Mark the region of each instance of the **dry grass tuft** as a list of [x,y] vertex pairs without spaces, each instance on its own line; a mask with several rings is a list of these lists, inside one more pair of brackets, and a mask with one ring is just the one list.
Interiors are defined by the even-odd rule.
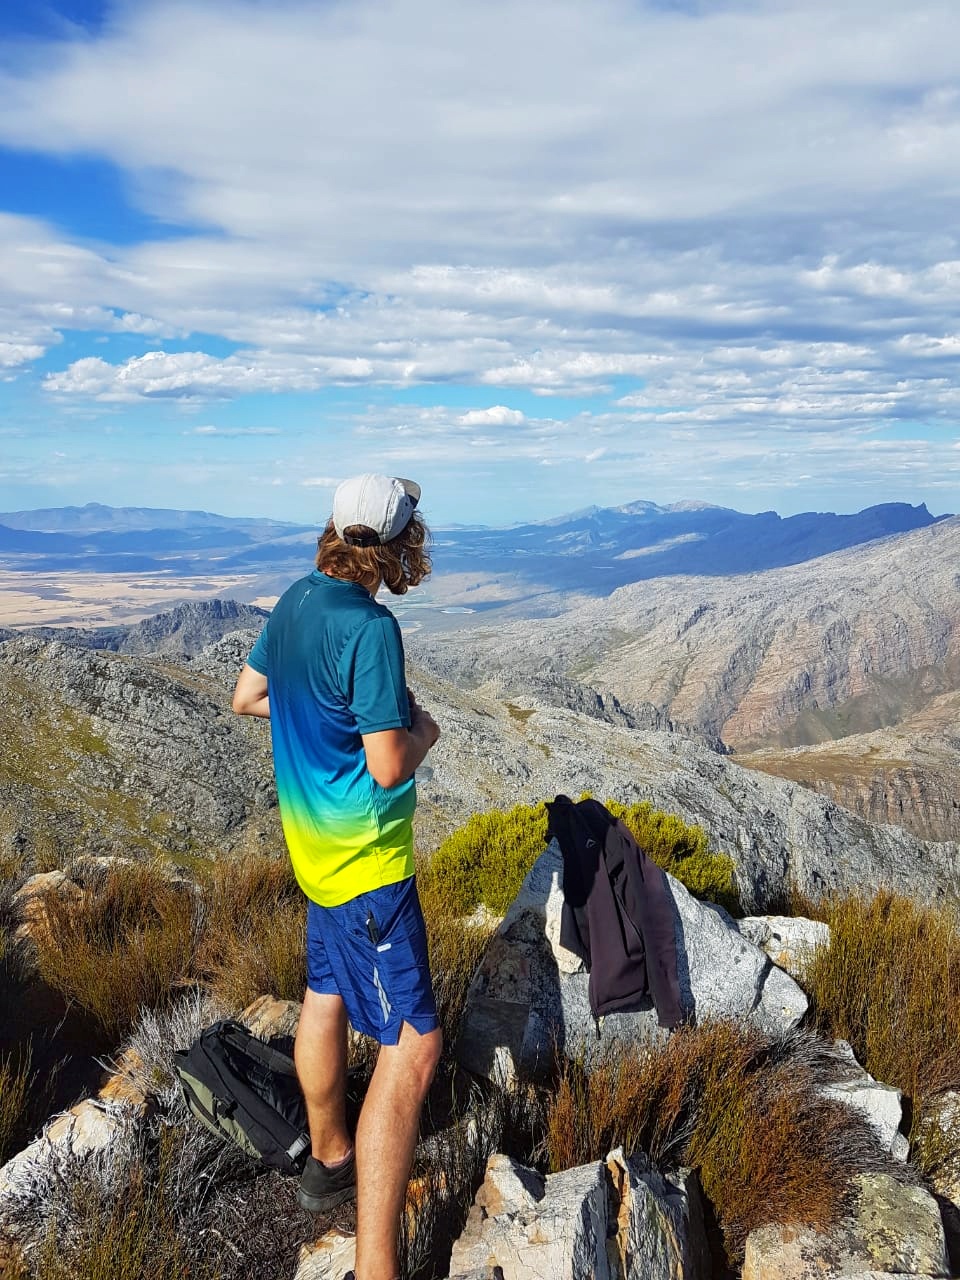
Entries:
[[198,922],[194,895],[187,886],[173,882],[158,864],[115,865],[84,890],[78,905],[53,892],[44,896],[45,927],[36,930],[37,967],[43,980],[92,1015],[104,1031],[116,1040],[131,1027],[142,1007],[154,1007],[169,1001],[172,991],[189,977]]
[[301,1000],[306,983],[305,902],[288,860],[251,855],[239,860],[222,861],[211,865],[202,879],[204,915],[196,962],[198,975],[207,982],[218,1001],[227,1008],[240,1010],[261,994],[271,994],[283,999]]
[[16,1053],[0,1058],[0,1165],[24,1147],[48,1115],[60,1070],[59,1064],[42,1077],[38,1069],[33,1067],[33,1044],[29,1040]]
[[871,898],[857,897],[834,900],[813,908],[831,927],[831,946],[816,951],[805,966],[804,985],[811,999],[815,1023],[825,1034],[849,1040],[859,1061],[877,1078],[900,1088],[913,1103],[914,1161],[926,1172],[941,1158],[926,1120],[939,1093],[960,1087],[960,926],[951,909],[926,907],[886,890]]
[[191,1134],[162,1125],[158,1130],[119,1146],[104,1165],[79,1162],[63,1168],[46,1202],[35,1206],[42,1232],[31,1266],[32,1280],[178,1280],[221,1280],[223,1272],[217,1240],[204,1249],[202,1235],[205,1182],[184,1180],[183,1171],[196,1178],[196,1144]]
[[844,1203],[851,1175],[864,1169],[889,1167],[873,1133],[858,1116],[842,1104],[824,1099],[816,1088],[843,1072],[827,1046],[802,1032],[776,1039],[735,1023],[717,1022],[675,1032],[662,1047],[625,1053],[588,1074],[575,1065],[564,1064],[548,1107],[546,1148],[551,1169],[558,1170],[603,1158],[613,1146],[646,1151],[664,1167],[686,1165],[696,1168],[719,1219],[729,1260],[738,1261],[748,1232],[769,1221],[799,1221],[823,1228],[836,1218]]

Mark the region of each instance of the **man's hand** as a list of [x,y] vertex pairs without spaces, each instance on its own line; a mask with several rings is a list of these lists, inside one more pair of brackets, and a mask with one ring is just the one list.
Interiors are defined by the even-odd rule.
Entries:
[[423,734],[428,738],[428,750],[437,742],[440,736],[440,729],[433,717],[414,701],[411,707],[412,720],[410,733]]
[[387,789],[397,786],[411,778],[440,735],[440,729],[432,717],[418,705],[413,705],[410,729],[393,729],[362,735],[368,770],[378,784]]

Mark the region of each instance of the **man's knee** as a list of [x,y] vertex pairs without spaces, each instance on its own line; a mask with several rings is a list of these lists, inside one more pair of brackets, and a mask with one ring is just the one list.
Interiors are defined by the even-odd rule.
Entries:
[[402,1058],[405,1070],[409,1072],[421,1095],[425,1095],[430,1087],[440,1060],[442,1049],[442,1034],[439,1028],[422,1034],[405,1021],[402,1027],[397,1047]]

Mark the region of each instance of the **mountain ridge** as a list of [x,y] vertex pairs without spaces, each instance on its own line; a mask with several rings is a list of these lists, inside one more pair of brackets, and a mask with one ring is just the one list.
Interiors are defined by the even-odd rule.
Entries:
[[[231,684],[257,632],[231,632],[191,659],[105,653],[24,635],[0,644],[0,672],[5,692],[0,721],[0,764],[9,783],[0,802],[0,843],[49,865],[77,849],[196,858],[251,847],[280,850],[282,844],[270,763],[269,726],[234,716],[229,707]],[[777,906],[790,883],[813,896],[883,883],[931,900],[960,890],[960,845],[919,840],[897,827],[874,825],[795,783],[748,770],[703,746],[669,733],[633,729],[525,698],[520,704],[457,688],[412,665],[408,673],[419,698],[444,727],[441,743],[418,773],[418,843],[430,849],[471,812],[583,790],[627,801],[643,799],[705,827],[713,845],[732,856],[742,903],[751,910]]]
[[[442,590],[459,575],[468,575],[484,600],[485,585],[496,579],[498,600],[507,581],[514,599],[569,593],[604,594],[631,582],[679,574],[726,575],[800,562],[828,552],[947,519],[931,515],[924,504],[885,503],[848,515],[809,512],[783,518],[773,511],[752,515],[693,500],[662,506],[642,498],[613,508],[590,507],[544,521],[509,526],[437,527],[434,531],[434,590]],[[0,514],[0,570],[33,572],[96,572],[180,575],[291,572],[312,559],[316,526],[157,508],[112,508],[92,505]]]

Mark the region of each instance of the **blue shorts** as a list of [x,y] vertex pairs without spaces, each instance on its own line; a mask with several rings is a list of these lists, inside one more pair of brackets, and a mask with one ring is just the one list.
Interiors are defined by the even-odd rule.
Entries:
[[353,1028],[385,1045],[397,1044],[403,1022],[407,1022],[422,1035],[439,1027],[429,970],[426,932],[414,876],[402,881],[362,894],[341,905],[327,909],[310,900],[307,919],[307,972],[309,989],[319,994],[340,994]]

